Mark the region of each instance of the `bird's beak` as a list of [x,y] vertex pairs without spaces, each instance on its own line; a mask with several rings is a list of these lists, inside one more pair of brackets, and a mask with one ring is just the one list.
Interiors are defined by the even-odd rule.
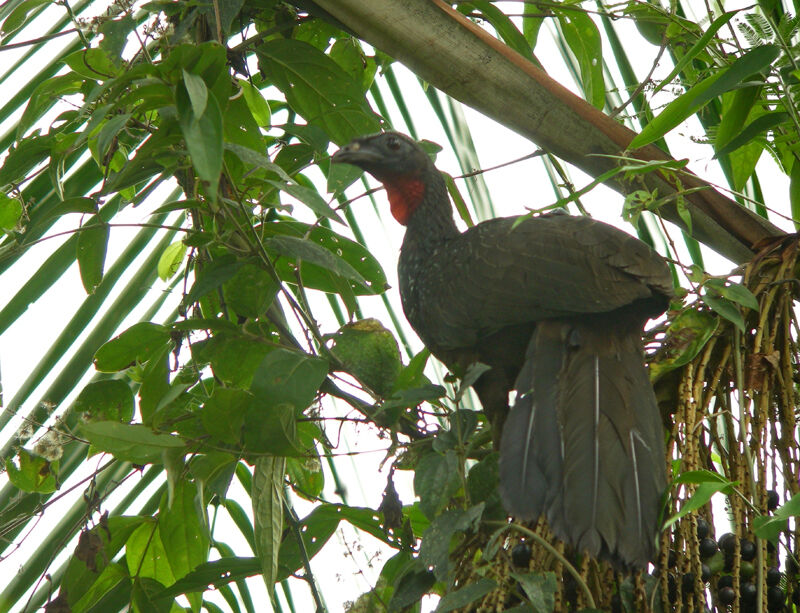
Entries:
[[379,152],[367,141],[356,139],[332,155],[331,162],[336,163],[346,163],[363,168],[364,164],[370,164],[380,162],[382,158]]

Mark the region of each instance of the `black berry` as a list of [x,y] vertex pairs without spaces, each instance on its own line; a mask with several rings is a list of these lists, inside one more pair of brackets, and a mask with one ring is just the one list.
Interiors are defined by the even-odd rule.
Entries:
[[767,509],[770,511],[774,511],[779,505],[780,501],[780,497],[777,491],[773,490],[769,490],[767,493]]
[[772,567],[767,570],[766,577],[766,584],[769,586],[775,586],[779,585],[782,577],[782,574],[779,569],[775,567]]
[[779,586],[771,586],[767,588],[767,597],[768,609],[771,611],[780,609],[785,605],[786,596]]
[[707,521],[702,518],[697,518],[697,536],[698,540],[702,540],[709,536],[710,532],[710,527]]
[[751,604],[756,602],[757,594],[757,590],[756,586],[752,583],[748,582],[749,583],[742,583],[740,586],[740,598],[743,604]]
[[669,601],[674,604],[677,599],[677,582],[675,577],[671,572],[668,576],[668,588],[667,592]]
[[703,583],[708,583],[712,576],[712,572],[710,568],[707,564],[701,564],[701,579]]
[[724,575],[719,578],[717,585],[719,589],[726,587],[733,587],[733,575]]
[[732,587],[724,587],[719,590],[717,595],[719,603],[725,606],[729,605],[733,603],[735,599],[735,593]]
[[747,561],[751,561],[755,558],[756,554],[756,545],[751,541],[746,539],[742,539],[740,543],[740,549],[741,559]]
[[712,557],[716,553],[718,549],[716,541],[712,538],[705,537],[701,540],[699,544],[699,554],[702,559],[706,559]]
[[736,536],[732,533],[727,533],[722,535],[719,539],[717,543],[720,550],[727,555],[733,555],[735,550]]

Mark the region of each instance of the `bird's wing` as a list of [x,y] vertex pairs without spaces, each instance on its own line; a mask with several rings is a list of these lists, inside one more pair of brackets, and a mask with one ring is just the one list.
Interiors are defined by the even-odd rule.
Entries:
[[485,331],[509,325],[552,318],[611,312],[637,302],[653,301],[652,313],[645,312],[642,318],[660,313],[672,291],[672,279],[666,262],[645,244],[613,226],[589,218],[564,215],[547,215],[516,222],[516,218],[501,218],[482,223],[442,246],[432,259],[432,264],[415,281],[421,295],[419,316],[426,330],[435,330],[439,338],[430,340],[443,347],[456,347],[470,344]]

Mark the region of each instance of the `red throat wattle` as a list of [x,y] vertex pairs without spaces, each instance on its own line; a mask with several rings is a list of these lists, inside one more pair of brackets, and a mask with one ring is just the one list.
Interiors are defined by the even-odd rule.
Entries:
[[421,202],[424,194],[424,184],[422,180],[414,176],[401,176],[392,177],[391,179],[384,182],[390,204],[391,213],[398,222],[406,226],[411,215]]

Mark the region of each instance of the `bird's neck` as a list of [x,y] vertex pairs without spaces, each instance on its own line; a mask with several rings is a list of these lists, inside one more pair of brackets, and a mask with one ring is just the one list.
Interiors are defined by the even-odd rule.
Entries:
[[[414,251],[418,257],[430,256],[439,246],[460,234],[454,221],[452,210],[444,179],[437,169],[431,168],[415,179],[414,189],[408,189],[399,196],[395,190],[387,186],[392,207],[393,215],[407,227],[401,252]],[[403,211],[399,216],[395,211]]]
[[414,320],[414,313],[420,298],[416,281],[431,264],[435,257],[436,251],[460,235],[453,218],[452,209],[443,177],[434,168],[425,179],[421,198],[405,221],[406,230],[398,262],[398,273],[401,296],[406,314],[410,320]]

